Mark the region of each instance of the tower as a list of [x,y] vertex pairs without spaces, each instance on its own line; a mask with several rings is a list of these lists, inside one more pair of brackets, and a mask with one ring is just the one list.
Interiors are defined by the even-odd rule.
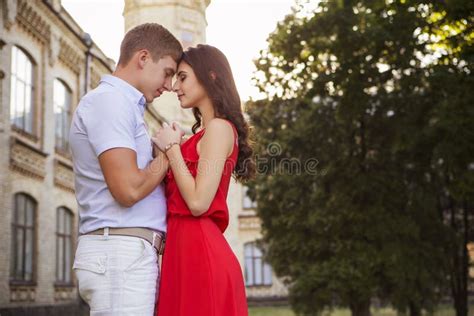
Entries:
[[[182,44],[184,48],[206,42],[206,29],[207,25],[206,14],[206,10],[211,0],[125,0],[124,12],[125,32],[138,25],[144,23],[154,22],[162,25],[168,29]],[[184,110],[180,108],[178,100],[174,93],[165,93],[151,105],[151,110],[165,121],[177,121],[181,123],[184,128],[189,130],[194,121],[191,110]]]

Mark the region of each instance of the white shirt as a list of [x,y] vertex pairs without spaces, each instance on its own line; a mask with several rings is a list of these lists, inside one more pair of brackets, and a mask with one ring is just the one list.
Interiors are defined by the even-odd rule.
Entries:
[[146,104],[144,96],[135,88],[120,78],[110,75],[104,75],[101,80],[99,86],[85,95],[81,100],[74,114],[70,131],[69,139],[72,152],[75,177],[76,198],[79,206],[79,233],[83,234],[103,227],[144,227],[166,232],[166,202],[162,183],[146,197],[129,208],[121,206],[112,196],[105,181],[98,159],[99,155],[108,149],[122,147],[136,151],[138,168],[144,169],[152,159],[152,149],[151,140],[147,132],[143,117]]

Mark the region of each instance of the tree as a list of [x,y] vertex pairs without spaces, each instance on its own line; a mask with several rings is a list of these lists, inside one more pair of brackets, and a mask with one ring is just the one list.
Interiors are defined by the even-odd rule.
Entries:
[[[306,315],[315,315],[324,308],[339,305],[349,306],[354,315],[370,315],[370,301],[374,296],[388,301],[401,310],[409,309],[411,315],[418,315],[422,308],[432,308],[443,291],[449,266],[445,251],[454,244],[464,250],[456,237],[458,231],[442,225],[447,217],[439,197],[440,190],[446,190],[446,185],[439,185],[440,171],[436,164],[440,153],[449,160],[451,151],[439,142],[439,134],[448,129],[464,136],[459,146],[460,158],[452,164],[465,172],[473,140],[469,127],[473,116],[469,97],[460,97],[455,103],[464,109],[464,120],[459,116],[447,121],[439,116],[456,106],[446,92],[466,92],[470,76],[469,50],[473,39],[465,21],[472,21],[472,14],[463,11],[469,4],[460,0],[434,5],[428,1],[356,1],[344,0],[323,2],[317,5],[301,1],[270,36],[268,50],[262,51],[257,62],[256,82],[265,99],[248,103],[251,121],[258,136],[259,175],[254,186],[269,259],[278,274],[288,277],[291,303],[296,311]],[[465,178],[455,177],[455,185],[463,184],[463,200],[472,201],[472,173]],[[447,30],[446,26],[459,29],[452,36],[429,36]],[[289,162],[299,162],[299,169]]]
[[432,74],[429,78],[432,99],[436,101],[429,114],[429,120],[430,124],[426,126],[427,138],[432,143],[431,160],[429,173],[432,179],[439,198],[438,207],[444,215],[445,221],[450,229],[450,240],[446,253],[450,255],[448,276],[456,314],[464,316],[468,314],[468,298],[469,270],[470,260],[467,248],[468,243],[473,242],[474,194],[474,159],[472,155],[474,148],[474,96],[470,91],[474,85],[474,79],[472,75],[472,67],[474,59],[473,41],[474,37],[474,5],[473,1],[450,0],[437,7],[439,13],[433,17],[435,39],[432,45],[440,56],[431,68]]

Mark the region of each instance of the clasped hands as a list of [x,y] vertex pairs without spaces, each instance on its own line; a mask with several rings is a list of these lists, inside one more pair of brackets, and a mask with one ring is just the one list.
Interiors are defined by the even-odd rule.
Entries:
[[185,134],[177,122],[173,122],[170,126],[166,123],[163,123],[163,125],[156,133],[151,139],[155,146],[163,153],[167,147],[173,144],[180,144]]

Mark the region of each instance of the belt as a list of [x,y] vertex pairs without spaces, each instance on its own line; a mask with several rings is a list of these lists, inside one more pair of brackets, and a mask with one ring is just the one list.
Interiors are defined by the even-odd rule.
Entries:
[[[160,232],[156,232],[150,229],[146,228],[108,228],[108,235],[116,235],[136,237],[141,238],[147,241],[157,250],[158,254],[162,255],[164,251],[165,243],[165,237],[164,233]],[[107,235],[106,229],[102,228],[87,233],[84,235]]]

